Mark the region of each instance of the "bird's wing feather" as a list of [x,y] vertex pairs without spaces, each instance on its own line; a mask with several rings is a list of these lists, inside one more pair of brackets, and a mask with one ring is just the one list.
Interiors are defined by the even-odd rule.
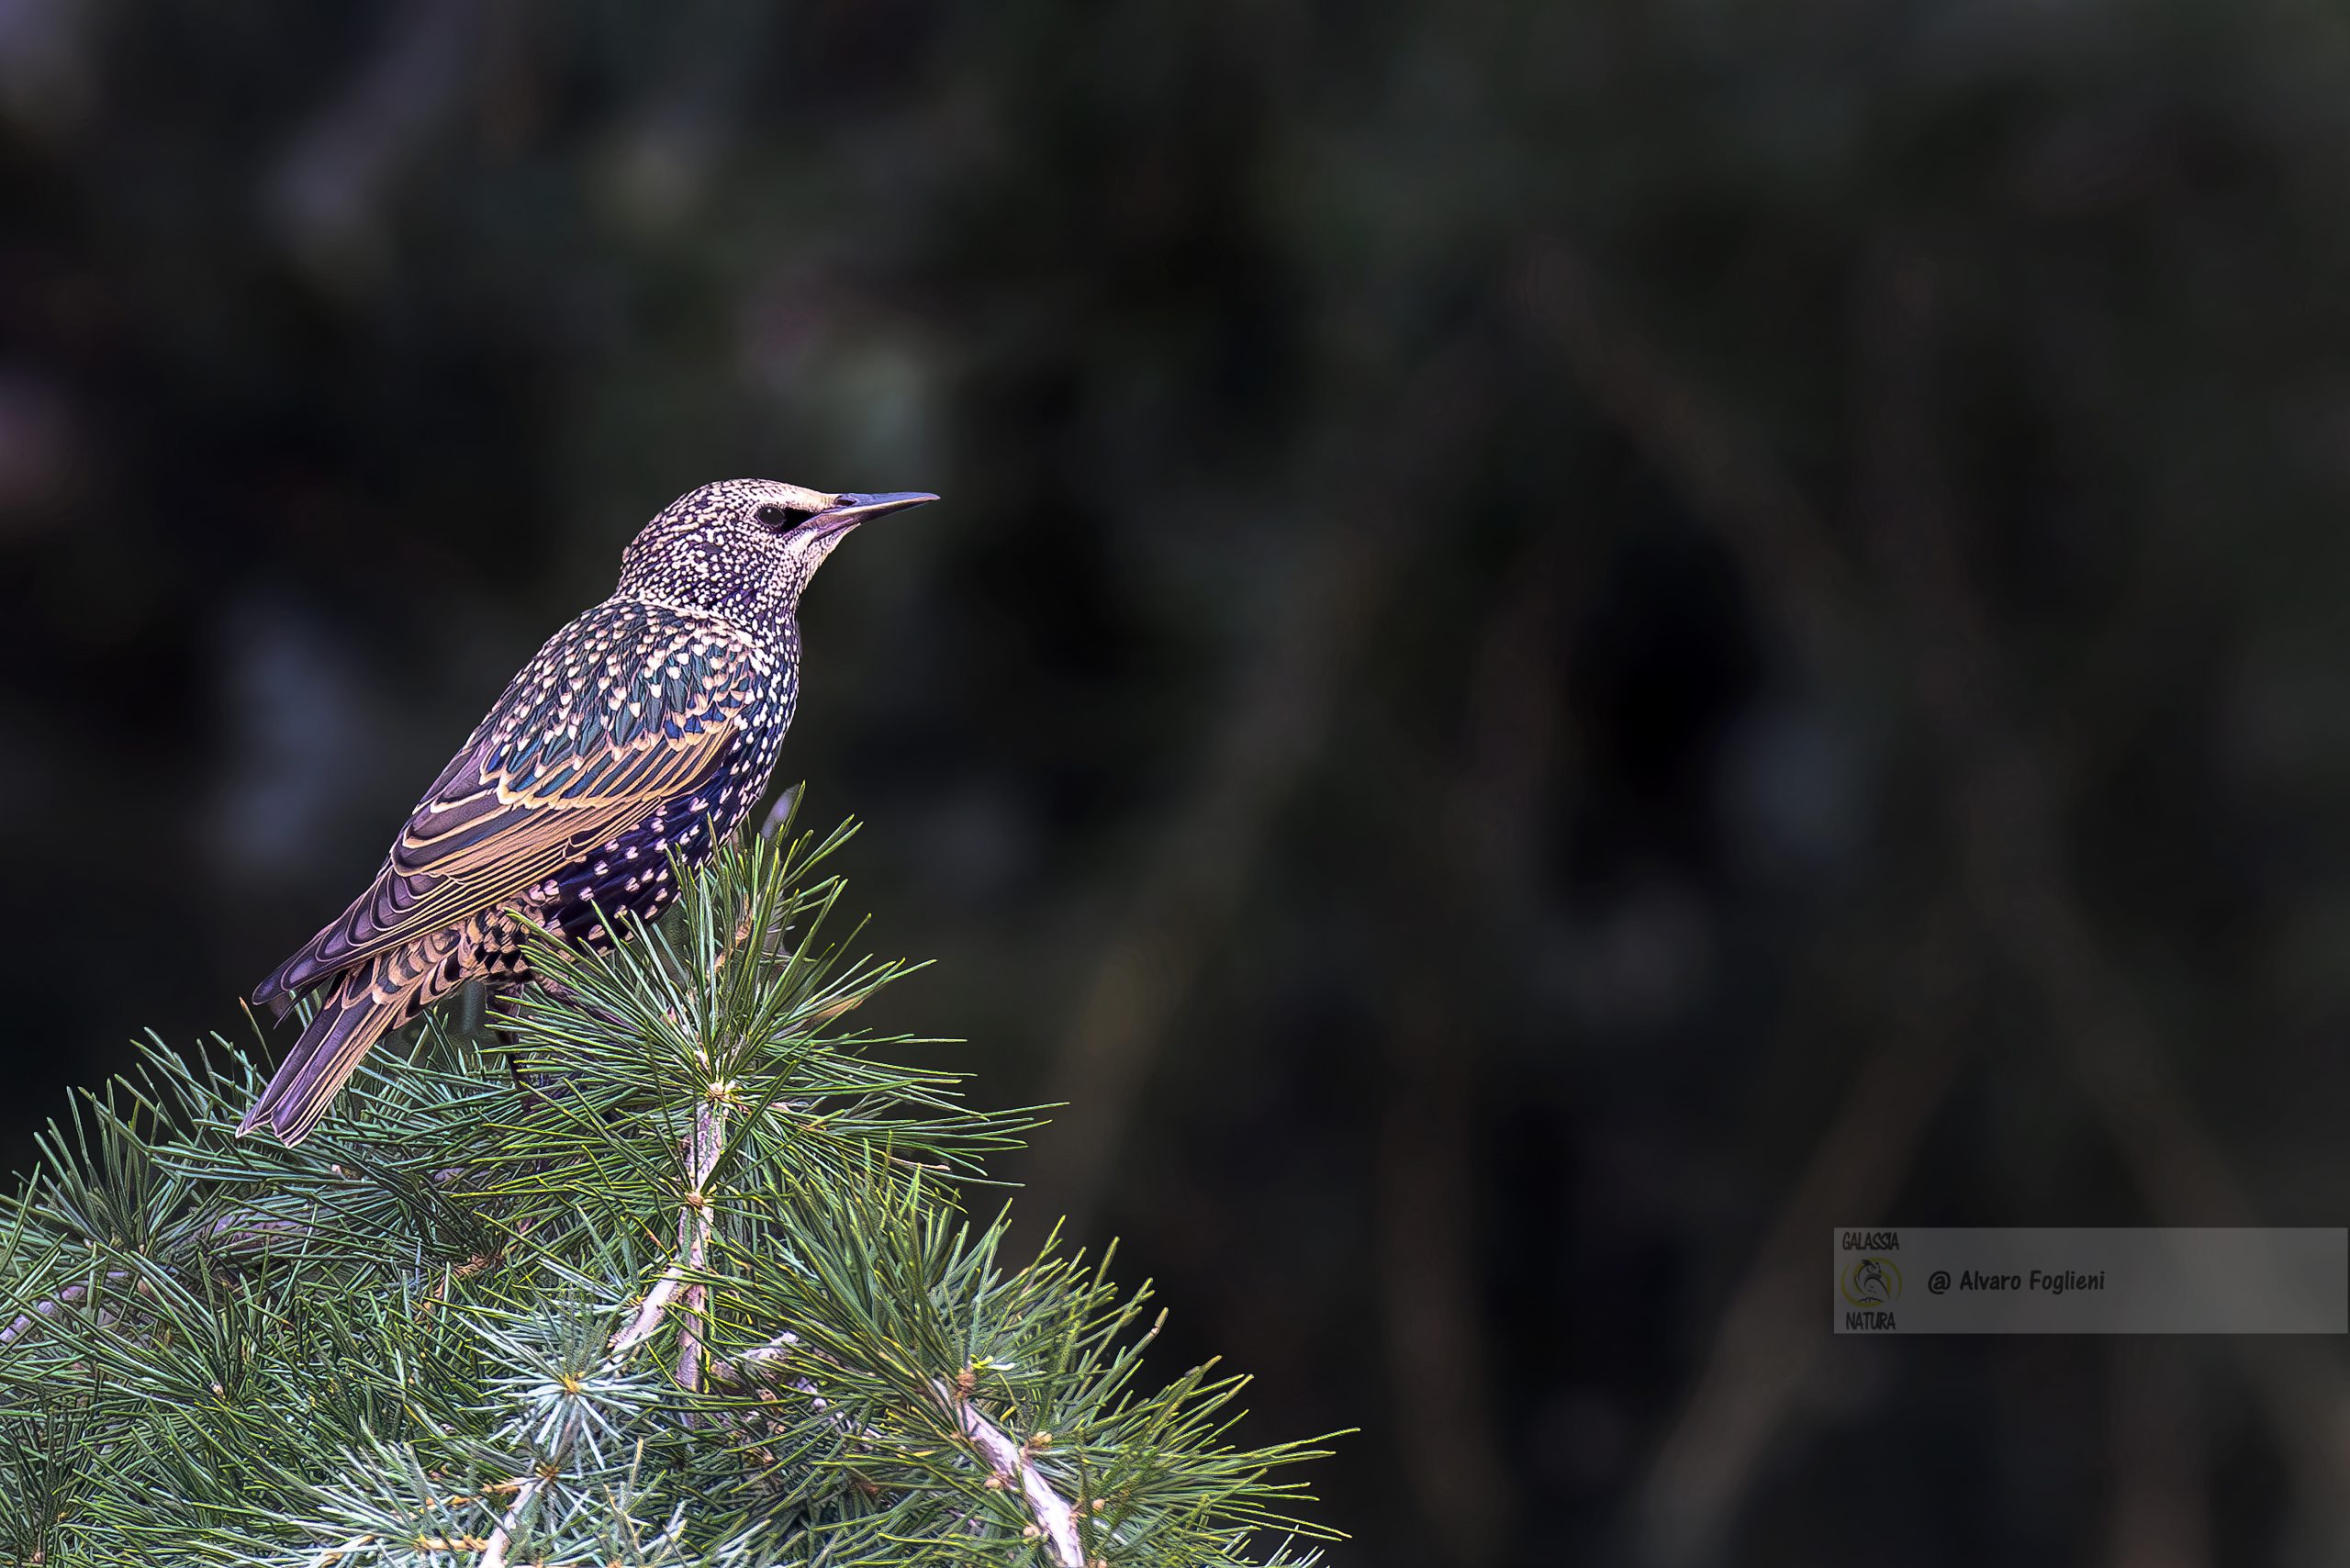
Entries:
[[618,838],[719,772],[740,733],[742,717],[759,699],[761,678],[749,644],[660,606],[607,604],[557,635],[522,674],[419,803],[371,887],[257,989],[257,1001],[283,995],[400,944],[516,898],[597,846]]

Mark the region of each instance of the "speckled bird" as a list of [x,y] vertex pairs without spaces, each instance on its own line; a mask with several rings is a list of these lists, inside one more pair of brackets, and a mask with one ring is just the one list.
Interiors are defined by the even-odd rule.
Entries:
[[615,592],[554,634],[521,671],[420,801],[367,890],[258,986],[253,998],[285,1012],[297,992],[318,987],[319,1009],[238,1131],[267,1127],[289,1146],[308,1137],[372,1044],[471,979],[509,988],[531,980],[523,936],[532,927],[594,947],[612,940],[608,920],[623,910],[651,919],[677,895],[674,867],[698,865],[739,826],[766,790],[798,698],[801,648],[795,610],[810,578],[847,532],[867,519],[937,498],[926,493],[829,494],[762,479],[702,486],[665,509],[627,547]]

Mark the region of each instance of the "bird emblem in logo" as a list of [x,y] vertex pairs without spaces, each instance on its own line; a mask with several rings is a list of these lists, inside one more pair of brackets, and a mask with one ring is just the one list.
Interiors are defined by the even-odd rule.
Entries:
[[1899,1267],[1887,1258],[1871,1255],[1858,1260],[1846,1270],[1841,1284],[1842,1295],[1853,1306],[1874,1307],[1890,1307],[1898,1298],[1903,1288]]

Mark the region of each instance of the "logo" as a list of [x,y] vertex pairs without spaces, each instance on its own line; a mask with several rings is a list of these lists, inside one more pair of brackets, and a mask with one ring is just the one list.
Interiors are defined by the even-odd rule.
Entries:
[[1901,1295],[1903,1285],[1902,1276],[1897,1264],[1888,1258],[1871,1255],[1857,1259],[1845,1269],[1841,1282],[1841,1290],[1845,1301],[1853,1307],[1890,1308]]

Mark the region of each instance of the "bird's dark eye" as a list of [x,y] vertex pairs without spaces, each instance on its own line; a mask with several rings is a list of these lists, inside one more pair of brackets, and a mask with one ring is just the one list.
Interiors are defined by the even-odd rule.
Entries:
[[772,532],[786,532],[797,526],[812,513],[788,508],[778,504],[769,503],[758,507],[755,515],[759,521]]

